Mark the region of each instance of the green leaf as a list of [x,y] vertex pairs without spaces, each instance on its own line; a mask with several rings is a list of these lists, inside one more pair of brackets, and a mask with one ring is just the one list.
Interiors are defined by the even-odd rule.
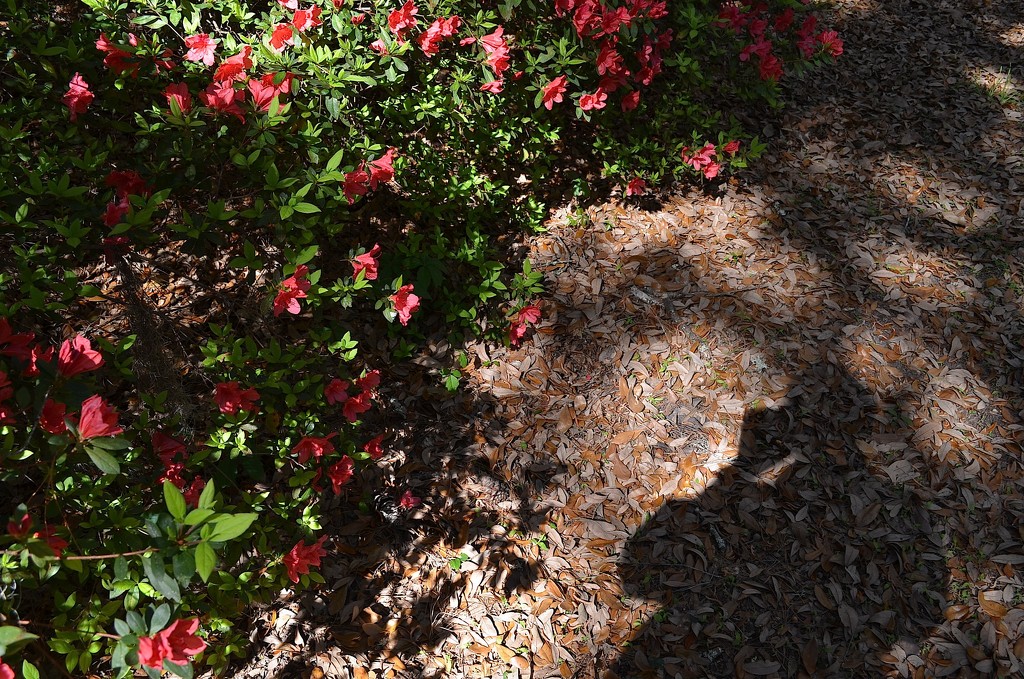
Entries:
[[212,509],[215,501],[215,482],[211,478],[204,488],[200,496],[198,503],[198,509]]
[[307,263],[313,259],[318,250],[318,245],[311,245],[301,250],[294,261],[295,265],[299,265]]
[[197,571],[204,582],[208,582],[210,576],[216,566],[216,555],[211,545],[207,542],[202,542],[197,545],[195,552],[195,559]]
[[340,165],[344,153],[344,149],[339,149],[328,161],[325,166],[325,172],[331,172],[337,169]]
[[313,204],[304,202],[293,205],[293,209],[297,212],[305,214],[312,214],[321,212],[320,208]]
[[103,473],[114,475],[119,474],[120,470],[119,464],[115,458],[106,451],[92,445],[86,444],[85,450],[97,468]]
[[96,447],[109,451],[115,451],[124,450],[130,448],[130,444],[126,439],[118,437],[97,437],[99,438],[90,439],[89,444]]
[[143,567],[150,584],[159,592],[167,598],[177,602],[180,601],[180,590],[176,581],[167,574],[162,560],[151,556],[146,556],[142,558]]
[[40,674],[38,669],[31,663],[27,660],[23,660],[21,671],[24,679],[40,679]]
[[171,607],[165,603],[155,609],[149,626],[149,633],[152,635],[157,633],[164,629],[170,620],[171,614]]
[[209,536],[208,540],[212,542],[222,542],[231,540],[240,536],[245,533],[258,516],[256,513],[247,513],[243,514],[230,515],[217,519],[213,525],[213,529]]
[[19,626],[4,626],[0,628],[0,657],[11,655],[15,651],[34,640],[38,639],[37,635],[32,634],[25,631]]
[[187,507],[184,497],[180,490],[169,480],[165,480],[163,486],[165,502],[169,512],[178,522],[183,522],[186,515]]
[[184,518],[182,522],[186,525],[193,526],[201,524],[216,513],[210,509],[196,509],[189,512]]

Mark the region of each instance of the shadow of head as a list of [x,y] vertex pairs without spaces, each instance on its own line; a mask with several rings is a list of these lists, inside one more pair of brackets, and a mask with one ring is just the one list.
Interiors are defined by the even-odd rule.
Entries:
[[793,677],[878,676],[879,656],[899,645],[917,646],[940,616],[945,592],[942,562],[936,558],[929,515],[911,488],[870,473],[858,448],[861,432],[875,422],[865,396],[854,381],[840,374],[837,385],[827,393],[807,394],[782,407],[749,411],[743,421],[736,458],[713,474],[713,479],[693,499],[668,501],[628,542],[620,564],[625,593],[637,603],[644,622],[613,669],[619,677],[666,676],[694,677],[743,675]]

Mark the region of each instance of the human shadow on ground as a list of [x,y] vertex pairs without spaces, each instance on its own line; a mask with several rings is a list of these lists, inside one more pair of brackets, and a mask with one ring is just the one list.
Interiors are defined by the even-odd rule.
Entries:
[[789,677],[878,676],[878,656],[899,639],[917,643],[938,620],[944,607],[946,569],[930,540],[933,520],[912,487],[883,481],[866,469],[856,443],[884,436],[871,395],[840,368],[826,364],[812,367],[809,381],[798,375],[795,385],[808,384],[808,390],[781,407],[748,411],[743,421],[738,454],[693,500],[670,500],[627,542],[621,564],[626,596],[655,601],[662,608],[631,642],[614,669],[619,677],[678,676],[684,677],[766,675]]

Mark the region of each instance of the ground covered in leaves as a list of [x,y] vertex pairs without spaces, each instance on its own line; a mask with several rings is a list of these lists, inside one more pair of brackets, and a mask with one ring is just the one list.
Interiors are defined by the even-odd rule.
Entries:
[[771,143],[767,155],[746,173],[722,185],[637,203],[610,196],[605,203],[562,211],[530,244],[533,263],[547,275],[543,321],[522,349],[471,346],[470,384],[454,396],[433,385],[454,350],[439,342],[409,367],[390,396],[391,453],[380,483],[411,486],[425,501],[416,513],[388,521],[385,512],[332,516],[333,554],[322,568],[328,584],[320,591],[284,599],[254,620],[252,640],[263,649],[237,676],[368,677],[986,677],[1024,674],[1024,481],[1021,446],[1024,441],[1024,161],[1022,153],[1024,6],[1012,0],[840,0],[835,19],[847,49],[836,67],[790,82],[785,112],[754,122]]

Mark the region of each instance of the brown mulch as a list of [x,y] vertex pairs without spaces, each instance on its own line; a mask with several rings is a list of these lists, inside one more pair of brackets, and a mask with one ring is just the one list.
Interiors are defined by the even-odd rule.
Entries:
[[[427,502],[417,515],[365,538],[365,524],[345,516],[325,592],[268,610],[261,628],[267,651],[238,676],[425,677],[1006,677],[1024,674],[1024,481],[1021,446],[1024,441],[1024,226],[1022,128],[1024,6],[1012,1],[841,0],[834,17],[847,49],[837,65],[790,83],[786,112],[763,123],[770,150],[749,171],[709,191],[675,195],[654,206],[619,201],[559,215],[531,244],[531,258],[548,283],[543,322],[519,350],[474,345],[470,387],[456,397],[414,389],[394,401],[406,414],[390,465],[395,478],[418,489]],[[413,385],[450,361],[451,348],[435,345],[408,377]]]

